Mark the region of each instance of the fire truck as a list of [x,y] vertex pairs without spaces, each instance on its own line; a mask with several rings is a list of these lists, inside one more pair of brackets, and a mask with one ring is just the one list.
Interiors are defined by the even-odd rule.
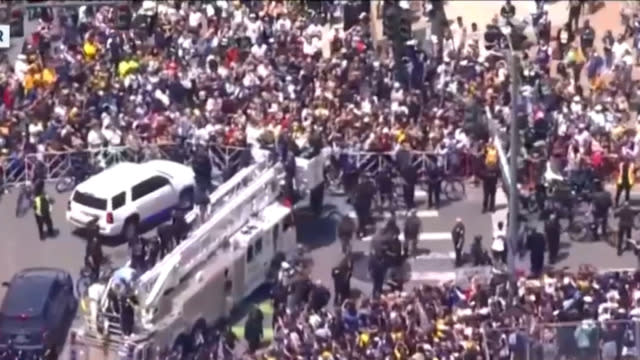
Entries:
[[[105,284],[92,285],[89,292],[89,310],[80,325],[72,330],[73,346],[81,346],[89,359],[114,359],[118,350],[124,347],[131,349],[133,359],[151,359],[158,348],[173,348],[204,326],[212,324],[266,282],[274,256],[294,253],[296,248],[296,233],[293,221],[293,208],[281,199],[281,188],[284,172],[282,166],[263,157],[254,164],[241,170],[215,190],[210,196],[209,216],[193,229],[187,238],[151,268],[133,279],[132,293],[136,301],[133,330],[129,336],[123,336],[119,316],[111,311],[110,302],[116,287],[114,276]],[[299,190],[311,190],[323,182],[324,155],[319,155],[310,159],[296,158],[296,180]],[[188,215],[189,221],[198,216],[195,211]]]

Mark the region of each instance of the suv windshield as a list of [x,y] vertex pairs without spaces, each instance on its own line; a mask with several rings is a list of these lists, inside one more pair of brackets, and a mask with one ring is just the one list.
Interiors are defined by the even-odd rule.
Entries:
[[107,210],[107,200],[105,199],[98,198],[90,194],[85,193],[78,191],[76,191],[73,196],[73,201],[77,203],[94,209],[103,210]]

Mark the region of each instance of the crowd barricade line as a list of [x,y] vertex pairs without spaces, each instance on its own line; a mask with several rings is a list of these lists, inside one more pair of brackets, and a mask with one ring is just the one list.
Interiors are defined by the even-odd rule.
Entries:
[[[175,143],[164,143],[162,144],[149,144],[133,147],[125,146],[109,147],[76,151],[49,152],[22,156],[9,156],[0,158],[1,175],[5,185],[10,186],[16,185],[32,179],[34,170],[41,158],[44,163],[48,181],[54,181],[62,177],[70,175],[74,164],[86,164],[92,167],[103,168],[122,162],[141,162],[156,159],[165,159],[183,163],[187,162],[187,156],[182,145]],[[477,172],[478,158],[472,154],[464,151],[458,152],[444,159],[441,154],[419,151],[412,151],[412,162],[418,171],[426,170],[432,161],[448,163],[452,156],[456,158],[455,165],[462,176],[471,176]],[[377,171],[387,167],[397,172],[394,152],[344,151],[357,166],[361,173],[374,176]],[[220,170],[231,167],[237,168],[245,148],[241,147],[213,144],[208,149],[212,164]]]

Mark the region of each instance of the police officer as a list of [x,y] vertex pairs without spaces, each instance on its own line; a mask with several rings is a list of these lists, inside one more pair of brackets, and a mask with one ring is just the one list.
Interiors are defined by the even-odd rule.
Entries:
[[486,167],[483,182],[483,206],[482,213],[486,213],[488,211],[495,212],[495,197],[497,189],[497,184],[499,175],[497,167]]
[[452,230],[452,239],[454,247],[455,255],[455,266],[457,267],[461,266],[462,262],[462,258],[465,240],[465,227],[463,223],[461,218],[457,218],[454,226]]
[[159,248],[159,255],[161,259],[168,254],[173,248],[174,244],[174,228],[173,224],[161,224],[157,229],[157,236]]
[[516,11],[515,7],[511,2],[511,0],[506,0],[505,4],[501,7],[500,12],[500,16],[508,22],[512,19],[514,18]]
[[381,205],[386,205],[392,212],[394,211],[395,201],[393,194],[393,182],[391,173],[391,169],[387,166],[386,166],[380,170],[376,173],[376,182],[381,201]]
[[544,266],[544,255],[546,244],[544,237],[537,229],[533,228],[529,234],[527,238],[527,247],[530,252],[530,256],[531,272],[534,276],[538,276],[541,272]]
[[145,269],[145,263],[146,253],[145,248],[146,244],[140,236],[131,242],[130,246],[131,264],[131,268],[132,268],[142,273]]
[[593,212],[593,216],[596,226],[594,229],[594,239],[599,240],[599,234],[598,229],[602,226],[602,234],[606,236],[608,229],[608,223],[609,211],[613,203],[611,194],[606,190],[604,188],[599,180],[594,181],[594,189],[595,191],[592,196]]
[[130,336],[133,330],[134,320],[134,311],[135,301],[132,296],[124,295],[120,297],[120,319],[122,334],[126,336]]
[[160,246],[161,248],[160,240],[158,236],[153,236],[147,240],[147,247],[145,263],[150,267],[154,266],[158,260],[158,256],[160,252]]
[[376,194],[375,186],[370,179],[364,178],[357,186],[353,205],[358,219],[358,223],[357,236],[362,237],[366,235],[366,228],[371,222],[371,209],[373,196]]
[[89,224],[89,232],[85,249],[85,254],[84,258],[85,266],[91,270],[91,275],[92,279],[97,280],[99,277],[100,266],[103,261],[103,253],[99,237],[95,228],[97,225],[97,219]]
[[254,305],[248,314],[244,329],[244,336],[249,346],[249,350],[252,354],[258,349],[261,341],[263,337],[263,327],[264,315],[258,307]]
[[476,235],[471,246],[471,254],[473,261],[473,266],[485,266],[487,257],[482,245],[482,235]]
[[560,224],[558,218],[555,214],[551,214],[544,224],[545,236],[547,240],[549,253],[548,252],[549,263],[553,265],[556,262],[559,250],[560,239],[561,229]]
[[435,161],[431,161],[427,170],[428,199],[428,207],[430,208],[434,207],[437,209],[440,205],[440,201],[441,187],[443,176],[442,170]]
[[403,196],[406,208],[411,209],[415,208],[415,187],[417,180],[417,171],[415,166],[411,165],[406,166],[402,172],[403,174]]
[[589,20],[585,20],[582,28],[580,32],[580,43],[582,50],[583,54],[587,56],[590,54],[594,44],[596,34],[594,29],[590,24]]
[[285,181],[285,196],[293,203],[295,203],[297,199],[295,185],[294,185],[296,174],[296,163],[295,156],[292,151],[287,151],[286,156],[284,161]]
[[172,228],[174,240],[174,247],[178,244],[188,235],[189,229],[189,225],[186,221],[185,217],[186,213],[186,209],[175,209],[172,214]]
[[372,281],[372,297],[375,298],[379,297],[382,293],[385,278],[387,270],[386,263],[384,258],[384,254],[375,253],[370,257],[369,264],[369,270]]
[[387,222],[384,227],[383,230],[384,236],[385,234],[385,239],[390,240],[398,240],[400,234],[400,230],[397,224],[396,219],[395,217],[391,217]]
[[[51,201],[44,191],[44,183],[39,183],[35,185],[35,196],[33,202],[36,223],[40,240],[44,241],[47,236],[55,236],[55,230],[51,218]],[[45,232],[45,226],[47,231]]]
[[619,203],[620,197],[623,191],[625,192],[625,201],[630,201],[630,191],[634,183],[635,177],[635,171],[633,162],[626,159],[620,163],[619,168],[619,172],[617,181],[617,185],[615,201],[615,206],[617,207]]
[[350,286],[350,280],[352,269],[351,259],[350,255],[346,255],[341,262],[332,269],[332,275],[334,286],[334,298],[333,298],[335,306],[340,306],[345,300],[349,298]]
[[632,238],[632,228],[634,223],[635,211],[631,207],[628,201],[625,201],[622,207],[616,210],[614,216],[619,219],[618,226],[617,252],[618,256],[622,255],[626,247],[626,240]]
[[343,216],[338,226],[338,237],[341,243],[342,248],[342,252],[346,254],[346,253],[350,252],[351,248],[351,242],[353,235],[356,226],[352,218],[348,215],[343,215]]
[[411,210],[408,217],[406,219],[404,225],[404,238],[405,252],[407,255],[410,254],[416,256],[418,251],[418,237],[420,232],[421,224],[420,219],[419,219],[415,210]]
[[195,151],[192,162],[192,169],[194,173],[195,177],[195,182],[199,192],[204,194],[208,194],[212,185],[212,167],[208,152],[205,146],[197,145]]

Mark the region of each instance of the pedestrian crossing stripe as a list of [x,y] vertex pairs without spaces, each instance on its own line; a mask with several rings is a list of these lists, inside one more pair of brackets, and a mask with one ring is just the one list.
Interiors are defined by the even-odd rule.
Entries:
[[437,260],[444,259],[451,260],[455,259],[455,254],[454,250],[449,252],[431,252],[427,254],[423,254],[413,257],[410,258],[410,261],[423,260]]
[[[433,218],[438,217],[439,213],[437,210],[417,210],[415,215],[419,218]],[[408,211],[404,210],[400,210],[395,212],[396,217],[397,216],[407,216]],[[348,216],[353,218],[357,218],[356,212],[351,210],[348,214]],[[384,218],[389,218],[391,217],[391,213],[385,211],[383,215]]]
[[[451,232],[424,232],[419,234],[418,239],[420,241],[452,241]],[[373,234],[368,236],[364,237],[363,236],[362,241],[369,242],[373,240]],[[404,235],[402,232],[399,236],[400,240],[404,241]]]
[[412,271],[410,275],[411,281],[422,282],[432,282],[443,283],[451,281],[455,281],[456,277],[455,271]]

